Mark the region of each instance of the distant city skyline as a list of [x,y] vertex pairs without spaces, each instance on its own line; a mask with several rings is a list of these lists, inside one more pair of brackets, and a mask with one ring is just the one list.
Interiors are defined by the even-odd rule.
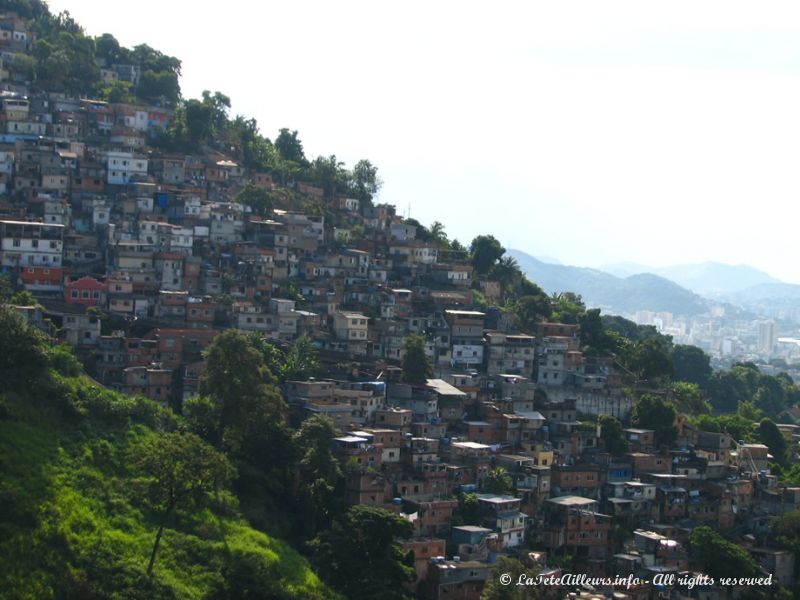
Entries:
[[361,157],[375,162],[385,183],[380,198],[427,225],[438,219],[465,245],[477,234],[492,233],[507,247],[585,267],[631,261],[655,267],[712,260],[729,264],[749,264],[787,282],[800,283],[800,268],[791,251],[800,195],[800,111],[800,12],[793,3],[679,2],[656,6],[632,2],[550,4],[505,3],[488,11],[485,4],[409,2],[385,7],[366,2],[253,4],[232,0],[224,4],[224,17],[210,4],[143,0],[123,16],[98,0],[55,0],[48,3],[53,11],[68,10],[93,36],[109,31],[128,47],[143,42],[183,60],[183,96],[198,97],[203,89],[218,90],[232,97],[232,113],[256,117],[263,133],[273,139],[281,126],[298,130],[308,156],[335,154],[350,167]]

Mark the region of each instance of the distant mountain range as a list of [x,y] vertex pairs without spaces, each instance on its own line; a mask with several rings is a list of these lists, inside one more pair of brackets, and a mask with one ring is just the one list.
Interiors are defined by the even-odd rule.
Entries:
[[629,262],[607,265],[598,269],[563,265],[554,259],[542,256],[538,258],[519,250],[511,249],[507,253],[514,257],[524,272],[550,294],[565,291],[572,291],[580,294],[589,306],[602,308],[606,312],[631,314],[639,310],[666,311],[678,315],[690,316],[705,313],[712,304],[724,304],[728,313],[737,312],[743,317],[742,309],[753,318],[759,314],[772,314],[776,308],[800,308],[800,285],[785,283],[760,270],[748,265],[729,265],[713,262],[677,265],[657,268]]
[[782,284],[781,281],[760,270],[748,265],[730,265],[714,262],[708,262],[660,267],[651,267],[628,262],[603,266],[599,269],[620,277],[625,277],[636,274],[649,273],[666,278],[698,294],[708,297],[729,297],[733,294],[758,286],[773,284]]
[[572,291],[581,295],[588,306],[602,308],[604,312],[617,313],[633,313],[639,310],[667,311],[677,315],[693,316],[708,311],[709,302],[695,293],[663,277],[648,273],[633,274],[623,277],[617,276],[602,270],[548,263],[519,250],[511,249],[507,253],[516,259],[523,272],[549,294],[567,291]]

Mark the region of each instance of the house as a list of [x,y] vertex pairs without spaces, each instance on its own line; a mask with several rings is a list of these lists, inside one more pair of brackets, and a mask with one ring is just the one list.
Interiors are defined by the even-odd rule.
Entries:
[[136,155],[130,152],[110,151],[106,155],[106,161],[107,183],[111,185],[124,185],[136,181],[145,181],[148,170],[148,159],[144,157]]
[[20,221],[0,220],[0,265],[3,271],[15,273],[26,289],[33,291],[57,291],[61,289],[63,274],[62,264],[63,254],[64,225]]
[[501,548],[511,548],[521,545],[524,541],[527,524],[529,520],[527,516],[519,510],[521,499],[512,496],[491,494],[477,494],[482,514],[483,525],[493,530],[498,536]]
[[527,377],[532,376],[536,352],[535,337],[521,334],[513,335],[494,331],[486,332],[485,339],[486,368],[488,376],[493,376],[501,374],[515,374]]
[[68,277],[64,284],[64,291],[65,301],[69,304],[81,304],[85,306],[96,306],[105,307],[107,299],[107,291],[108,287],[106,283],[90,276],[83,276],[81,277]]
[[451,342],[451,366],[456,367],[473,368],[482,364],[484,360],[483,330],[485,313],[477,311],[459,310],[445,310],[444,315],[449,328],[449,334]]
[[603,572],[603,565],[608,555],[610,546],[611,517],[598,512],[598,500],[568,495],[548,499],[544,504],[543,525],[538,535],[540,541],[546,549],[565,553],[574,557],[576,564],[575,568],[587,573]]
[[364,315],[360,313],[339,312],[333,315],[333,331],[337,339],[348,341],[366,341],[368,333],[368,318]]

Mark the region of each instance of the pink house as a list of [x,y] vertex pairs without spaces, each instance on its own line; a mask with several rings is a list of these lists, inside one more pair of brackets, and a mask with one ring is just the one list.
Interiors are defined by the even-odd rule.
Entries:
[[104,306],[106,302],[107,284],[89,276],[83,276],[76,279],[69,279],[65,282],[64,287],[65,299],[68,304],[80,304],[86,306]]

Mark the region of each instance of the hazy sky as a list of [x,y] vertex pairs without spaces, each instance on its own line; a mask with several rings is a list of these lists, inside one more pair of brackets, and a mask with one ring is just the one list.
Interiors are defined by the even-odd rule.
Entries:
[[93,36],[110,31],[125,45],[145,43],[183,60],[183,96],[196,97],[205,89],[219,90],[232,97],[233,113],[256,117],[264,134],[273,139],[280,127],[298,129],[308,157],[335,154],[349,165],[364,157],[377,164],[385,185],[379,197],[426,224],[438,219],[446,224],[448,233],[466,243],[477,233],[492,233],[507,246],[587,267],[628,260],[657,266],[707,260],[751,264],[785,280],[800,283],[797,236],[800,199],[800,6],[795,3],[713,2],[461,2],[294,2],[141,0],[124,8],[106,0],[50,0],[52,10],[68,10]]

